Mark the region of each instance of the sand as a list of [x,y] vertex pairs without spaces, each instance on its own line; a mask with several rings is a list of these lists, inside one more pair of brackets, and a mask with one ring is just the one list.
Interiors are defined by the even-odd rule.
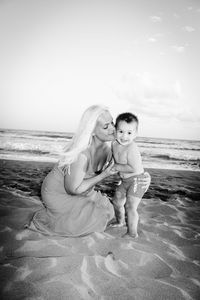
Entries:
[[[50,237],[28,231],[22,231],[24,225],[31,217],[34,211],[42,207],[40,196],[40,185],[45,175],[52,165],[45,163],[10,161],[0,161],[1,172],[0,179],[1,186],[0,193],[0,262],[1,299],[55,300],[60,299],[78,300],[83,299],[110,299],[137,299],[157,300],[164,299],[199,299],[200,295],[200,191],[199,183],[200,173],[150,169],[152,180],[151,188],[145,195],[139,208],[140,219],[139,228],[139,235],[138,239],[122,238],[127,228],[114,228],[108,227],[104,233],[93,233],[85,237],[77,238]],[[109,180],[97,186],[111,197],[113,192],[113,184]]]

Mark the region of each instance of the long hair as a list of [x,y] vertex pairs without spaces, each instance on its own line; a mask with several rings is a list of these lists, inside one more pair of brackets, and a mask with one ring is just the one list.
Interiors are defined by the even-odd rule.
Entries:
[[82,116],[79,123],[78,128],[71,141],[63,150],[63,154],[60,159],[58,163],[58,166],[62,168],[63,167],[67,165],[69,165],[75,161],[80,153],[81,152],[85,150],[91,143],[92,139],[92,134],[95,128],[98,119],[101,114],[109,110],[108,109],[108,108],[104,106],[98,105],[93,105],[89,107],[88,107]]

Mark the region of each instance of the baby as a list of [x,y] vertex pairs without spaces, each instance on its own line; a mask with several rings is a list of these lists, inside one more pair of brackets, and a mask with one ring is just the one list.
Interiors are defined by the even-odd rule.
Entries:
[[[113,168],[118,171],[121,178],[121,183],[116,189],[113,201],[116,219],[116,223],[111,226],[116,227],[124,226],[127,223],[127,233],[123,236],[130,236],[134,238],[138,237],[137,229],[138,225],[139,218],[137,210],[139,204],[145,192],[147,191],[148,187],[144,187],[144,185],[140,183],[140,178],[145,176],[140,153],[138,148],[134,140],[135,140],[137,134],[138,126],[138,119],[134,114],[127,112],[129,113],[122,113],[117,117],[115,126],[116,130],[116,140],[113,142],[112,147],[113,155],[115,164]],[[125,222],[125,211],[127,216],[127,222]]]

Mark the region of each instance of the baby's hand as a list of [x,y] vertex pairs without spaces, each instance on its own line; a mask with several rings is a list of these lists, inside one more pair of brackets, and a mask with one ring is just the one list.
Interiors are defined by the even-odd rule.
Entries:
[[118,169],[116,164],[114,164],[112,168],[113,173],[114,172],[118,172]]

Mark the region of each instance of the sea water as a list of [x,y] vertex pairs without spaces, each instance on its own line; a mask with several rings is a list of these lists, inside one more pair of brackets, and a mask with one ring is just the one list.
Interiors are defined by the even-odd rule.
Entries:
[[[0,132],[0,159],[36,161],[50,161],[55,162],[58,160],[63,148],[67,145],[73,136],[73,133],[38,131],[13,130],[1,129]],[[170,169],[200,171],[200,141],[190,140],[170,139],[162,138],[138,137],[136,141],[141,152],[143,163],[145,168],[149,168]]]

